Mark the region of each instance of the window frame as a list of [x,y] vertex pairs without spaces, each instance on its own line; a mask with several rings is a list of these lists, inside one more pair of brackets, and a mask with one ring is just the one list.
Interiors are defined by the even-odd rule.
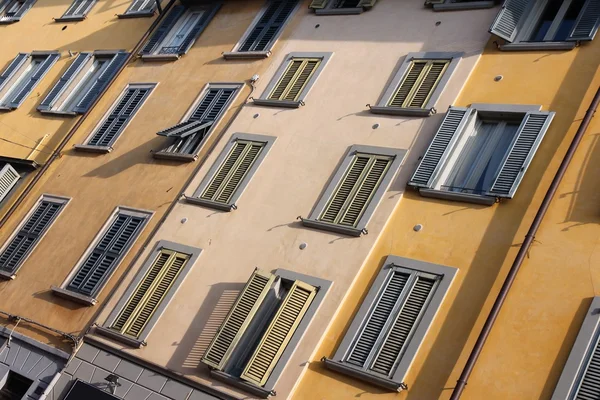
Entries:
[[20,0],[9,0],[5,3],[0,5],[0,25],[13,24],[11,23],[19,22],[24,15],[34,6],[37,0],[26,0],[22,3],[20,8],[15,14],[16,16],[6,16],[6,12],[9,6]]
[[156,0],[148,0],[152,5],[149,11],[130,11],[134,4],[136,0],[131,0],[131,4],[130,4],[125,12],[117,15],[118,19],[139,18],[147,18],[152,17],[155,15],[157,7],[156,4]]
[[[78,14],[68,15],[67,12],[80,0],[73,0],[72,2],[62,16],[53,20],[56,22],[83,21],[87,18],[87,16],[96,4],[98,0],[91,0],[88,6],[82,12]],[[83,0],[81,1],[87,1]]]
[[[275,73],[267,86],[259,98],[253,100],[254,104],[262,106],[269,106],[282,107],[297,108],[305,104],[305,100],[312,88],[323,71],[326,65],[333,56],[334,52],[292,52],[287,55]],[[299,94],[298,100],[294,101],[268,99],[269,97],[287,70],[291,62],[296,59],[322,59],[319,65],[314,71]]]
[[[304,226],[316,229],[358,237],[367,232],[366,228],[375,211],[396,175],[403,160],[408,150],[361,145],[353,145],[349,147],[321,195],[307,218],[302,218],[302,222]],[[357,222],[356,227],[346,226],[320,221],[320,217],[347,171],[357,153],[362,153],[367,154],[394,157],[388,169],[383,176],[378,187],[372,196],[362,215]]]
[[[456,268],[388,254],[382,265],[359,308],[353,317],[350,325],[344,335],[332,358],[324,358],[325,366],[330,369],[392,391],[399,391],[405,387],[404,379],[410,368],[458,272]],[[379,375],[363,370],[344,361],[351,348],[353,343],[370,311],[378,298],[389,273],[389,269],[395,267],[436,275],[441,277],[437,286],[419,321],[404,353],[401,357],[392,377],[388,379],[383,378]]]
[[[369,106],[371,113],[378,114],[397,115],[413,117],[427,117],[436,112],[435,107],[436,104],[451,78],[464,54],[463,52],[412,52],[407,54],[404,60],[396,72],[375,106]],[[388,105],[392,98],[399,88],[408,73],[413,62],[423,60],[450,60],[447,67],[423,108],[408,108],[392,107]]]
[[[155,246],[133,278],[126,290],[121,296],[109,315],[101,326],[96,326],[96,331],[100,334],[132,347],[139,348],[147,344],[147,339],[154,327],[173,298],[181,285],[201,254],[203,249],[165,240],[159,240]],[[116,331],[110,327],[115,323],[123,309],[128,303],[138,286],[163,250],[169,250],[179,253],[185,254],[189,256],[186,264],[180,272],[149,320],[136,339],[132,337]]]

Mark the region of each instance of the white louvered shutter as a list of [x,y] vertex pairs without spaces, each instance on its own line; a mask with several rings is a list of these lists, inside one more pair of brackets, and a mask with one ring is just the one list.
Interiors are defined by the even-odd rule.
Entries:
[[20,177],[19,173],[8,163],[0,170],[0,202],[8,195],[11,190],[16,184]]
[[505,0],[505,1],[499,13],[496,17],[490,29],[490,33],[494,34],[504,39],[508,42],[512,42],[516,36],[522,19],[524,18],[529,7],[533,2],[532,0]]
[[7,105],[12,108],[16,108],[20,106],[26,98],[33,90],[50,69],[56,62],[60,58],[60,54],[49,54],[41,63],[38,67],[36,71],[32,74],[28,82],[23,86],[21,90],[12,97],[9,101]]
[[79,53],[75,59],[40,104],[37,109],[41,111],[50,110],[58,98],[84,66],[92,57],[92,53]]
[[566,41],[590,41],[594,39],[600,25],[600,1],[596,0],[587,0],[584,4]]
[[252,28],[250,32],[240,45],[237,51],[241,52],[256,51],[265,51],[269,49],[273,41],[278,34],[298,3],[298,0],[268,0],[268,6],[256,24]]

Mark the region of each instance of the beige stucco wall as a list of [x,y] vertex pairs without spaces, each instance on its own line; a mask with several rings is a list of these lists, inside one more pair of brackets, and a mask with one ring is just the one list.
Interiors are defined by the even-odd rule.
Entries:
[[[245,107],[188,188],[186,194],[191,195],[233,133],[242,132],[277,136],[276,142],[238,202],[238,209],[229,213],[181,203],[173,211],[151,241],[168,240],[205,249],[148,338],[148,345],[140,350],[124,349],[136,355],[223,390],[225,385],[208,379],[208,369],[198,361],[235,297],[256,266],[269,270],[283,268],[333,281],[333,286],[276,386],[277,398],[288,398],[309,360],[321,357],[315,351],[326,328],[335,315],[394,208],[402,198],[406,182],[420,154],[410,152],[413,147],[423,148],[441,121],[441,115],[424,118],[389,117],[370,114],[364,105],[375,103],[406,53],[422,51],[463,51],[465,55],[436,106],[437,110],[445,110],[455,99],[476,63],[488,38],[487,30],[495,10],[437,14],[424,8],[421,1],[382,1],[370,11],[358,16],[315,16],[302,7],[294,19],[297,25],[284,44],[276,48],[269,66],[259,81],[255,94],[261,94],[286,54],[293,52],[334,52],[332,57],[306,99],[306,105],[297,109],[269,108],[250,105]],[[295,217],[308,215],[348,147],[354,144],[381,146],[410,150],[403,165],[368,225],[369,234],[357,239],[302,227]],[[103,323],[127,285],[150,252],[147,248],[98,318],[98,323]],[[299,244],[307,242],[307,249],[299,250]]]

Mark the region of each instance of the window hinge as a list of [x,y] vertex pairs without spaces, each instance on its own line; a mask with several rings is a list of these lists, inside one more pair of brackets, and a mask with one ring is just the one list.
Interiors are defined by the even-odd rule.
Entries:
[[437,114],[437,111],[435,107],[432,107],[430,110],[430,114],[433,115]]
[[370,109],[373,107],[369,104],[366,104],[366,107]]
[[238,208],[236,204],[232,204],[231,207],[231,209],[235,210],[239,209]]
[[408,390],[408,385],[406,383],[402,382],[399,384],[398,391],[399,392],[403,390]]
[[369,232],[368,231],[366,228],[363,228],[361,231],[362,234],[367,235],[368,235]]
[[299,103],[301,106],[305,106],[305,105],[304,101],[300,100]]
[[295,219],[297,220],[304,221],[304,218],[301,216],[299,216]]

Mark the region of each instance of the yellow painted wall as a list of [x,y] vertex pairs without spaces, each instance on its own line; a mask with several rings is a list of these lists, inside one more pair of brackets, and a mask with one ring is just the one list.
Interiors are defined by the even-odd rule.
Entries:
[[[423,198],[414,192],[407,192],[398,205],[361,272],[352,290],[339,309],[294,394],[293,399],[395,399],[424,400],[449,398],[481,327],[550,182],[600,82],[600,75],[597,71],[600,54],[600,38],[568,52],[499,52],[491,41],[455,104],[463,107],[473,103],[541,104],[544,110],[556,111],[556,116],[514,199],[489,207],[456,202]],[[598,140],[600,121],[597,116],[585,137],[546,218],[520,274],[463,395],[462,399],[549,399],[553,391],[592,297],[600,291],[599,212],[598,174],[600,167]],[[412,258],[458,268],[458,273],[422,345],[406,378],[410,390],[400,393],[391,393],[325,369],[319,359],[324,356],[332,357],[385,257],[390,254]],[[421,223],[425,228],[417,233],[411,228]],[[502,75],[502,81],[494,82],[496,75]],[[421,135],[434,135],[433,129]],[[421,155],[426,150],[415,148]]]

